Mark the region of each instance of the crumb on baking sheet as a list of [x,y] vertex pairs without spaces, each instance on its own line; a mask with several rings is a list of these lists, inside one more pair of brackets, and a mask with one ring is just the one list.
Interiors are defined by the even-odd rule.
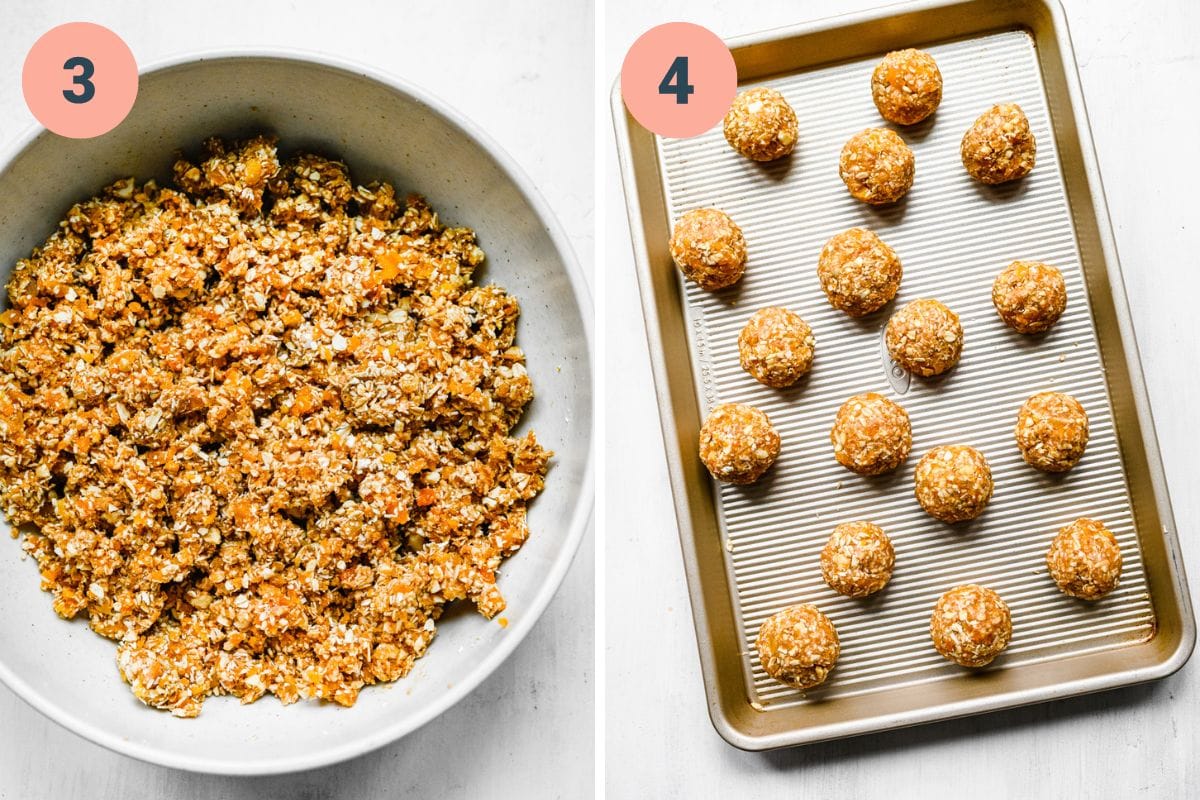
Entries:
[[197,715],[206,696],[229,694],[249,703],[270,692],[286,703],[309,697],[352,705],[362,686],[402,678],[429,646],[445,604],[465,597],[490,619],[505,608],[495,571],[527,538],[526,503],[541,491],[550,456],[532,434],[510,435],[534,392],[515,338],[518,302],[499,287],[473,285],[472,274],[485,257],[470,229],[445,226],[420,196],[400,200],[390,184],[354,185],[345,164],[310,154],[281,161],[273,138],[258,137],[230,145],[212,138],[199,161],[177,160],[174,189],[124,178],[71,209],[50,238],[16,266],[7,287],[10,306],[0,317],[0,500],[11,524],[25,530],[24,549],[35,557],[57,613],[66,618],[84,615],[96,632],[118,641],[119,671],[141,701],[184,717]]

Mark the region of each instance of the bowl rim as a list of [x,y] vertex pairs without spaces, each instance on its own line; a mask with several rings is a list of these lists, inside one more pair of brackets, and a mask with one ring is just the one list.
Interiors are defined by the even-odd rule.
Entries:
[[[494,672],[520,644],[540,618],[560,586],[574,560],[592,516],[594,501],[595,406],[590,413],[588,439],[579,499],[571,515],[562,547],[524,613],[508,626],[504,638],[461,679],[419,713],[326,748],[316,755],[290,756],[251,762],[186,754],[154,745],[128,741],[81,718],[28,685],[0,659],[0,680],[29,705],[68,730],[107,749],[149,763],[199,773],[251,776],[289,773],[328,766],[372,752],[411,733],[454,706]],[[270,60],[303,62],[364,79],[415,99],[440,119],[458,128],[487,153],[533,208],[562,261],[582,323],[590,384],[594,383],[593,314],[591,294],[573,248],[558,219],[536,186],[511,155],[477,124],[432,93],[404,79],[361,62],[322,51],[293,47],[229,46],[180,52],[139,66],[139,77],[202,61],[235,60]],[[47,128],[33,122],[0,152],[0,172],[5,171]]]

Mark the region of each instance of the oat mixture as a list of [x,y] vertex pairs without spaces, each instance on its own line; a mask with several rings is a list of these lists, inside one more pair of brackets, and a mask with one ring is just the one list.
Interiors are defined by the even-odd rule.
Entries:
[[713,208],[698,208],[685,213],[676,221],[669,244],[670,255],[685,277],[707,290],[712,291],[728,287],[741,279],[744,273],[746,258],[746,244],[740,227],[724,212]]
[[878,393],[869,392],[850,397],[839,409],[829,435],[836,460],[844,467],[860,475],[880,475],[897,469],[908,458],[912,443],[911,420],[903,407]]
[[903,274],[902,265],[895,251],[874,233],[866,229],[855,227],[833,236],[823,247],[819,256],[817,272],[823,290],[831,306],[854,317],[861,317],[877,311],[891,301],[897,294]]
[[904,125],[912,125],[925,119],[936,111],[942,98],[943,86],[942,76],[934,58],[924,51],[910,48],[902,50],[889,52],[876,67],[872,75],[872,97],[881,116],[888,121]]
[[895,560],[894,548],[890,539],[881,527],[866,521],[838,524],[820,554],[820,565],[823,578],[829,587],[840,594],[854,598],[866,597],[883,589],[891,579]]
[[763,162],[779,159],[791,153],[798,139],[798,122],[795,112],[780,91],[769,88],[761,87],[743,91],[737,95],[723,120],[723,129],[726,140],[738,153],[752,160]]
[[848,141],[841,152],[839,162],[839,174],[852,197],[868,204],[879,205],[896,202],[906,194],[913,184],[915,168],[915,156],[900,136],[890,129],[872,128],[858,133]]
[[973,519],[982,514],[993,494],[994,486],[990,467],[984,455],[977,449],[964,445],[937,446],[924,455],[918,463],[914,473],[915,496],[924,510],[933,517],[947,523],[955,523]]
[[885,343],[891,357],[906,370],[921,377],[930,377],[942,374],[957,365],[961,356],[964,334],[959,318],[953,311],[936,299],[917,299],[904,306],[890,318],[885,331]]
[[1031,172],[1036,162],[1036,140],[1031,131],[1028,120],[1020,106],[1014,103],[997,104],[979,116],[963,137],[960,148],[961,160],[968,174],[977,181],[992,185],[1019,179]]
[[1123,562],[1120,546],[1114,534],[1100,521],[1092,519],[1079,519],[1060,529],[1047,552],[1046,561],[1049,574],[1061,591],[1070,596],[1087,600],[1098,600],[1112,591],[1119,583]]
[[783,307],[767,307],[754,313],[740,332],[738,340],[740,365],[758,382],[774,388],[785,388],[794,384],[811,369],[815,353],[815,339],[810,326],[797,314]]
[[765,620],[762,624],[756,638],[756,647],[763,670],[773,678],[796,689],[808,689],[823,683],[836,664],[841,649],[837,631],[830,619],[813,605],[797,604],[783,609]]
[[1059,392],[1040,392],[1027,399],[1020,409],[1014,431],[1016,442],[1025,462],[1038,469],[1048,472],[1064,472],[1073,468],[1083,457],[1089,440],[1089,421],[1085,408],[1073,396]]
[[992,299],[998,314],[1006,325],[1023,334],[1034,334],[1041,333],[1051,328],[1063,314],[1067,303],[1066,285],[1062,274],[1057,268],[1040,262],[1024,261],[1014,261],[997,276],[993,284]]
[[758,480],[774,463],[780,452],[780,438],[765,412],[752,406],[736,403],[725,403],[715,407],[706,418],[701,428],[699,439],[699,456],[712,476],[716,479],[735,484],[749,484]]
[[930,622],[930,634],[935,648],[939,654],[961,666],[982,667],[990,663],[1006,649],[1012,637],[1011,613],[1008,606],[996,592],[989,588],[973,584],[956,587],[944,593],[936,603]]
[[184,717],[197,715],[206,696],[229,694],[249,703],[270,692],[286,704],[307,697],[351,705],[364,685],[400,679],[427,649],[445,604],[465,597],[489,618],[505,608],[495,571],[527,539],[526,504],[542,489],[549,456],[532,435],[509,435],[533,395],[522,352],[513,343],[519,304],[500,287],[472,285],[471,275],[484,257],[470,229],[445,227],[419,196],[400,201],[387,183],[355,187],[344,164],[308,154],[281,163],[273,140],[261,137],[231,145],[210,139],[203,160],[174,164],[175,189],[123,180],[71,209],[54,234],[14,269],[0,331],[0,499],[62,617],[85,615],[94,631],[118,641],[119,672],[142,702]]

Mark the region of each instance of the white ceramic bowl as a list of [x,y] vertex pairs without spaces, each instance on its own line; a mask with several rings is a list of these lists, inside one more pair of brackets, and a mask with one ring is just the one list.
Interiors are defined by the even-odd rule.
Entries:
[[173,155],[179,148],[195,153],[202,139],[215,133],[227,137],[269,131],[279,134],[284,152],[305,148],[344,159],[357,183],[379,178],[425,194],[444,220],[474,228],[489,259],[477,278],[507,287],[523,305],[517,343],[524,346],[537,396],[521,423],[557,454],[543,494],[531,505],[529,542],[501,570],[500,587],[508,601],[506,629],[466,608],[448,612],[430,649],[407,678],[390,685],[366,688],[352,709],[306,701],[285,707],[269,696],[247,707],[230,698],[210,698],[198,719],[182,720],[140,704],[118,676],[114,643],[95,634],[82,621],[66,622],[52,613],[50,596],[39,591],[36,566],[8,536],[7,523],[0,532],[0,678],[27,702],[71,730],[113,750],[145,760],[188,770],[234,774],[265,774],[307,769],[347,759],[390,742],[426,723],[468,693],[502,662],[533,626],[558,587],[579,544],[592,507],[591,445],[592,431],[590,301],[565,236],[539,194],[507,155],[475,126],[426,93],[369,69],[317,56],[257,51],[175,59],[143,72],[137,102],[127,119],[113,132],[91,140],[67,140],[38,128],[26,134],[0,162],[0,277],[6,283],[14,262],[44,240],[74,201],[90,197],[106,183],[123,176],[169,178]]

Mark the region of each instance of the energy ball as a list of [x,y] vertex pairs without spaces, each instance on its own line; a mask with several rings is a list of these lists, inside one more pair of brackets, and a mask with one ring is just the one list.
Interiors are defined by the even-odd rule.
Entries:
[[864,597],[875,593],[884,588],[891,578],[895,559],[894,549],[889,538],[881,528],[869,522],[854,522],[837,525],[821,553],[821,569],[824,580],[833,590],[843,595],[854,598]]
[[981,667],[990,663],[1008,646],[1012,632],[1011,616],[1007,604],[992,589],[969,583],[952,589],[942,595],[936,603],[930,622],[930,633],[935,648],[939,654],[961,666]]
[[902,265],[894,250],[880,239],[875,233],[863,228],[852,228],[832,237],[823,247],[818,260],[818,277],[830,304],[835,308],[855,317],[865,316],[880,309],[894,298],[899,288],[902,276]]
[[774,463],[780,451],[780,438],[765,413],[754,407],[745,404],[727,403],[714,408],[701,427],[699,442],[699,456],[714,478],[733,484],[750,484],[757,480]]
[[928,53],[910,48],[888,53],[875,69],[872,78],[872,95],[876,106],[883,118],[896,124],[911,125],[920,122],[934,113],[941,101],[943,88],[942,76],[935,60]]
[[963,331],[957,315],[939,301],[932,299],[918,299],[907,304],[891,317],[885,330],[885,342],[889,353],[894,360],[911,373],[924,377],[936,376],[954,367],[960,359],[963,342]]
[[978,118],[963,137],[960,151],[963,164],[970,177],[985,184],[998,184],[1022,178],[1033,169],[1036,159],[1036,143],[1027,119],[1020,106],[1013,102],[994,106]]
[[969,445],[938,446],[925,454],[918,463],[915,472],[915,495],[922,508],[933,517],[947,523],[955,523],[976,518],[983,512],[992,496],[994,486],[989,464],[981,452]]
[[769,88],[755,88],[738,93],[724,119],[724,135],[729,144],[742,155],[755,161],[771,161],[790,154],[798,139],[797,115],[780,92]]
[[915,165],[914,155],[898,134],[888,129],[873,128],[862,131],[850,139],[842,149],[840,159],[840,175],[853,198],[873,205],[889,204],[898,200],[912,187]]
[[1061,529],[1053,541],[1046,555],[1048,572],[1062,592],[1073,597],[1089,600],[1097,600],[1110,592],[1118,585],[1123,563],[1120,547],[1114,535],[1099,520],[1079,519]]
[[908,458],[912,442],[911,427],[908,414],[900,405],[876,393],[864,393],[852,397],[843,404],[837,413],[830,437],[836,460],[844,467],[860,475],[879,475],[896,469]]
[[669,245],[672,258],[683,274],[703,288],[710,291],[721,289],[736,283],[743,276],[746,258],[746,245],[741,229],[727,214],[715,208],[700,208],[685,213],[676,222]]
[[1074,467],[1083,456],[1089,439],[1089,419],[1083,406],[1072,396],[1058,392],[1042,392],[1029,397],[1019,411],[1015,431],[1016,442],[1026,463],[1046,472],[1065,472]]
[[787,388],[809,371],[813,363],[815,340],[811,328],[799,315],[783,307],[768,307],[754,313],[740,333],[738,343],[741,367],[760,383],[775,388]]
[[997,276],[993,284],[992,297],[994,305],[1000,317],[1006,325],[1023,334],[1041,333],[1053,326],[1065,310],[1067,301],[1066,286],[1062,274],[1057,268],[1040,262],[1024,261],[1014,261]]
[[831,621],[813,605],[799,604],[784,608],[764,621],[757,635],[756,644],[761,665],[772,678],[796,689],[808,689],[824,682],[840,656],[840,644],[837,632]]

